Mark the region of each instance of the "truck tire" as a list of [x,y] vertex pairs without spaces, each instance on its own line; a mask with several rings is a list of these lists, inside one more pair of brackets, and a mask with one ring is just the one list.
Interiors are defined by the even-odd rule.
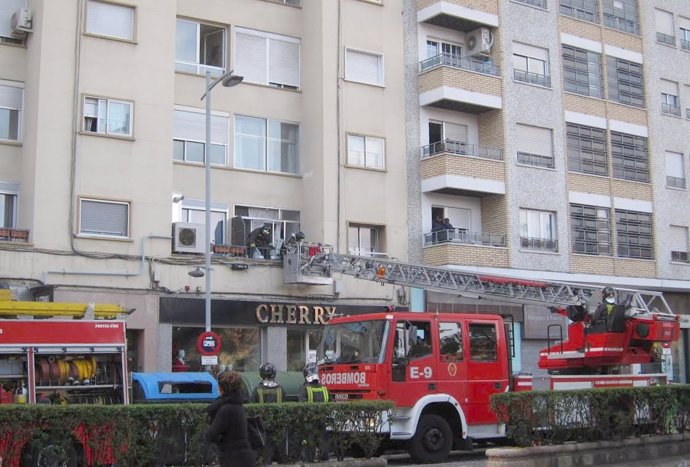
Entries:
[[414,436],[408,443],[408,451],[413,460],[419,463],[437,463],[447,459],[452,447],[452,432],[450,426],[444,418],[435,414],[427,414],[421,416]]

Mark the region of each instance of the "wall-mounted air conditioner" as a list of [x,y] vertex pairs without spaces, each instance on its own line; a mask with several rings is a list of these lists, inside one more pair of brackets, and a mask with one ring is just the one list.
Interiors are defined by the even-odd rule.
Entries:
[[19,9],[12,14],[11,20],[11,24],[12,36],[17,38],[21,38],[25,37],[27,33],[33,31],[33,16],[31,10],[27,9]]
[[466,36],[466,47],[464,56],[474,56],[483,53],[489,52],[493,43],[493,36],[490,30],[482,27],[467,33]]
[[205,254],[205,225],[181,222],[175,222],[173,225],[173,253],[194,253]]

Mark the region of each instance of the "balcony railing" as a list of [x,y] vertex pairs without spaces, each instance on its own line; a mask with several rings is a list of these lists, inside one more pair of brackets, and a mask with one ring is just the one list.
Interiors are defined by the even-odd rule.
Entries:
[[30,232],[29,230],[0,227],[0,241],[23,242],[25,243],[28,242]]
[[559,240],[528,237],[520,237],[520,244],[522,248],[531,249],[535,250],[558,251],[558,241]]
[[500,247],[506,247],[506,236],[487,233],[469,232],[466,229],[458,228],[434,231],[424,234],[424,245],[429,245],[445,243],[455,243],[473,245],[478,245]]
[[682,39],[680,39],[680,43],[681,49],[690,51],[690,40]]
[[446,66],[454,68],[462,69],[495,76],[499,76],[500,71],[498,66],[494,65],[491,60],[483,60],[472,58],[462,58],[454,54],[448,53],[442,53],[422,61],[418,64],[420,72],[426,71],[439,66]]
[[662,113],[664,114],[676,116],[680,117],[681,115],[681,108],[678,106],[665,103],[662,103]]
[[517,81],[538,85],[546,87],[551,87],[551,83],[550,76],[529,72],[522,70],[514,69],[514,79]]
[[667,181],[667,187],[669,187],[685,189],[686,185],[686,181],[685,178],[674,177],[672,176],[668,176],[666,177]]
[[674,262],[678,262],[689,263],[690,261],[688,254],[688,252],[682,251],[671,251],[671,261]]
[[421,148],[422,159],[441,153],[448,153],[460,155],[467,155],[496,160],[503,160],[503,152],[501,149],[485,147],[467,143],[465,142],[446,139],[446,140],[430,144]]
[[529,165],[540,167],[551,168],[555,168],[555,162],[553,156],[540,155],[536,154],[521,152],[517,153],[519,163]]
[[547,1],[545,0],[515,0],[518,2],[526,4],[545,9],[547,8]]
[[674,46],[675,48],[675,37],[670,35],[665,34],[660,32],[657,32],[657,42],[664,44]]

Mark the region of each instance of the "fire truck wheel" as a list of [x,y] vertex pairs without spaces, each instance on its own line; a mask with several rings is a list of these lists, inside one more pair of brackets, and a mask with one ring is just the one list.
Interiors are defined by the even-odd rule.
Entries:
[[420,463],[437,463],[446,459],[450,452],[452,445],[452,432],[450,427],[444,418],[435,414],[426,414],[421,416],[414,437],[409,441],[408,451],[411,457],[416,461]]

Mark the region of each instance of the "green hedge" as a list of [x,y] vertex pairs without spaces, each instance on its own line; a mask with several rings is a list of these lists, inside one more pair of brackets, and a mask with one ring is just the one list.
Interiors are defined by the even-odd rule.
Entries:
[[561,391],[532,391],[495,394],[491,400],[492,407],[501,422],[506,424],[507,433],[514,443],[521,446],[556,444],[572,441],[614,440],[648,434],[668,434],[686,431],[690,426],[690,384],[647,387]]
[[[65,461],[69,465],[76,465],[78,459],[90,459],[94,465],[110,464],[133,466],[149,466],[171,463],[190,465],[200,465],[206,462],[209,451],[202,440],[207,425],[206,404],[188,404],[126,405],[77,405],[61,406],[39,405],[14,405],[0,406],[0,456],[6,465],[19,465],[19,458],[23,456],[24,464],[31,465],[38,452],[49,449],[53,456]],[[359,445],[367,456],[372,456],[378,447],[380,439],[376,434],[383,421],[382,414],[391,410],[393,406],[387,402],[350,402],[334,404],[287,403],[266,405],[250,404],[245,405],[248,413],[261,415],[273,443],[288,441],[288,461],[299,460],[303,446],[321,447],[323,430],[329,426],[331,449],[341,459],[353,443]],[[89,441],[83,444],[78,441],[80,433],[88,433]]]

